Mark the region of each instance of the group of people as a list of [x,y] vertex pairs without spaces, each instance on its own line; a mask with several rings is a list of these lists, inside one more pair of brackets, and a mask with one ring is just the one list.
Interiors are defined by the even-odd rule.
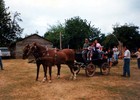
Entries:
[[[100,42],[99,44],[97,39],[95,39],[91,44],[91,46],[88,39],[86,37],[85,42],[83,46],[82,55],[82,56],[84,60],[84,61],[91,60],[92,60],[93,52],[96,51],[97,51],[97,52],[99,56],[98,55],[99,60],[101,58],[102,60],[102,54],[106,54],[107,56],[107,60],[109,64],[110,68],[112,66],[112,62],[114,61],[118,61],[119,56],[120,57],[123,58],[124,63],[123,68],[123,74],[120,76],[125,77],[127,76],[130,77],[130,61],[131,55],[130,51],[126,45],[123,46],[124,50],[124,55],[122,56],[123,55],[119,55],[119,52],[117,47],[115,46],[111,49],[110,47],[107,51],[103,51],[103,46],[101,46]],[[140,68],[140,47],[137,52],[134,54],[137,55],[137,61],[139,70]]]
[[82,55],[82,56],[85,62],[88,60],[92,60],[93,55],[94,51],[96,53],[98,53],[98,55],[97,59],[102,59],[104,54],[105,56],[106,54],[108,62],[111,68],[112,64],[113,59],[114,61],[118,61],[118,49],[115,45],[114,47],[111,51],[110,47],[107,51],[103,50],[103,46],[101,46],[101,45],[96,38],[92,43],[91,42],[91,46],[88,39],[86,37],[85,42],[83,46]]
[[91,43],[91,46],[88,39],[86,37],[85,42],[83,46],[82,55],[82,56],[85,62],[87,60],[92,60],[93,52],[96,52],[100,55],[97,57],[101,58],[102,49],[102,45],[101,47],[100,42],[99,44],[97,39],[93,40],[95,41]]

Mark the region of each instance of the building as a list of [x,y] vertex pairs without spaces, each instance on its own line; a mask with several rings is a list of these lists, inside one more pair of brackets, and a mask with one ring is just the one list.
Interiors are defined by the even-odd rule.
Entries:
[[23,48],[28,44],[30,44],[34,42],[38,43],[42,45],[48,46],[48,48],[52,48],[53,46],[53,44],[48,40],[36,34],[33,34],[31,35],[27,37],[26,37],[20,41],[16,42],[15,49],[13,53],[15,56],[15,58],[20,58],[18,59],[22,58],[23,52]]

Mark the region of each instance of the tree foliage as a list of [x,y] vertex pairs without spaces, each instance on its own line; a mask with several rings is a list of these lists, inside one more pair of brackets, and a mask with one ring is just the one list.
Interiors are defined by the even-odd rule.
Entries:
[[64,25],[60,23],[59,23],[56,25],[50,26],[50,28],[48,30],[44,35],[44,37],[52,42],[53,42],[54,47],[60,48],[60,31],[62,35],[63,33],[62,37],[62,41],[64,41],[63,36],[64,38]]
[[79,43],[80,44],[79,42],[83,42],[81,41],[83,37],[84,40],[85,36],[87,38],[89,36],[90,32],[90,27],[91,26],[87,25],[87,21],[85,20],[80,19],[79,17],[74,17],[76,18],[73,18],[66,20],[65,27],[65,31],[67,35],[67,44],[70,45],[70,48],[76,48],[77,43],[80,47]]
[[103,43],[102,43],[105,48],[113,48],[113,47],[118,45],[119,43],[117,42],[119,42],[117,38],[114,34],[109,34],[106,36],[105,37],[103,41]]
[[94,28],[94,26],[90,26],[92,25],[86,21],[88,20],[84,19],[84,20],[79,17],[73,17],[75,18],[71,18],[67,20],[66,19],[65,28],[65,32],[67,35],[67,44],[69,44],[70,48],[75,48],[73,49],[81,48],[84,42],[84,39],[87,38],[88,38],[92,41],[94,37],[99,37],[100,31],[99,32],[98,28]]
[[74,18],[67,19],[65,22],[65,24],[59,24],[55,26],[50,26],[50,28],[48,32],[46,32],[44,36],[48,39],[53,42],[54,46],[59,48],[60,44],[60,31],[62,34],[62,48],[66,48],[69,47],[75,49],[77,49],[82,48],[84,41],[85,38],[88,38],[91,42],[95,39],[93,38],[97,38],[102,45],[106,48],[113,48],[114,44],[115,45],[117,46],[119,43],[119,41],[123,43],[124,45],[128,45],[131,50],[135,48],[136,48],[140,47],[139,40],[140,42],[140,37],[139,30],[138,32],[139,27],[131,24],[127,25],[127,24],[121,26],[119,25],[114,25],[113,29],[114,31],[106,36],[104,35],[106,34],[101,33],[99,29],[93,26],[84,19],[84,20],[79,17],[72,17]]
[[5,5],[3,0],[0,0],[0,46],[9,46],[10,43],[14,41],[16,41],[17,38],[20,38],[20,34],[22,33],[23,29],[19,26],[18,21],[22,21],[19,16],[20,16],[20,13],[15,12],[13,18],[11,17],[11,13],[9,12],[8,11],[9,8],[5,8]]
[[59,48],[60,42],[60,31],[62,35],[61,38],[62,36],[62,48],[67,48],[67,47],[75,49],[83,48],[82,47],[85,38],[89,38],[89,40],[93,41],[93,40],[96,36],[97,38],[101,36],[103,37],[105,36],[100,34],[100,30],[97,29],[99,28],[94,28],[91,24],[86,21],[88,20],[84,20],[79,17],[72,17],[74,18],[67,19],[64,24],[60,24],[60,22],[58,25],[54,26],[50,26],[50,29],[45,33],[44,37],[49,40],[53,42],[54,46]]
[[114,29],[113,33],[117,38],[117,39],[123,43],[124,45],[128,45],[130,49],[133,49],[137,47],[140,47],[140,42],[139,44],[140,39],[140,35],[138,30],[139,28],[140,27],[130,24],[129,25],[127,24],[120,26],[117,25],[113,27],[113,31]]

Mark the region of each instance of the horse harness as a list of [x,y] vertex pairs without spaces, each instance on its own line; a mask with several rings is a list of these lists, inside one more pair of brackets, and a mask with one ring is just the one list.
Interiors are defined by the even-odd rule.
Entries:
[[[46,45],[46,49],[44,53],[43,51],[43,57],[45,57],[45,55],[47,55],[47,58],[53,58],[54,62],[55,64],[58,56],[57,53],[57,49],[55,47],[54,54],[55,52],[54,57],[51,57],[48,51],[49,50],[47,46]],[[46,53],[47,53],[48,54],[46,54]]]

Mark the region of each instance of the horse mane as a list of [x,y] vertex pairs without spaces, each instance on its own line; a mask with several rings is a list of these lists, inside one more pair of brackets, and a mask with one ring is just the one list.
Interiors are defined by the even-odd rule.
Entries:
[[46,51],[46,47],[42,45],[41,45],[38,43],[34,42],[33,45],[34,46],[35,46],[42,51]]

